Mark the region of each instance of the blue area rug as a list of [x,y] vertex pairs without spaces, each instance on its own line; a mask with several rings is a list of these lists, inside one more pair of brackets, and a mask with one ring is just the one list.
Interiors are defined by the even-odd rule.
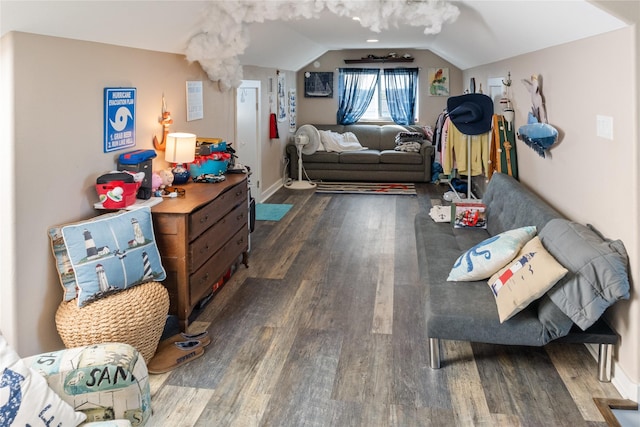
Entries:
[[263,221],[278,221],[283,218],[286,213],[291,209],[293,205],[289,204],[269,204],[258,203],[256,206],[256,220]]

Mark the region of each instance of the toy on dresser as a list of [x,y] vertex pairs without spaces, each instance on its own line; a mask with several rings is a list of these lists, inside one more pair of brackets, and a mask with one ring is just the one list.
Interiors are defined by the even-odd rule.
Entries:
[[173,175],[170,168],[166,168],[153,173],[152,176],[152,191],[155,196],[160,197],[162,196],[162,192],[165,188],[170,186],[173,182]]

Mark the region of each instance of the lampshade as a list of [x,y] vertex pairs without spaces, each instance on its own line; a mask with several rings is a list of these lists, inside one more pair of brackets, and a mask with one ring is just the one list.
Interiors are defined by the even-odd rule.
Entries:
[[167,136],[165,155],[165,160],[170,163],[192,163],[195,157],[196,134],[177,132],[175,133],[169,133]]

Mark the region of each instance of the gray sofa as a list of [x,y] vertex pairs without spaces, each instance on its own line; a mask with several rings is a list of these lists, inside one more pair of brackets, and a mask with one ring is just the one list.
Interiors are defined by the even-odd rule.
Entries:
[[[450,223],[435,223],[426,211],[415,217],[416,238],[421,280],[426,288],[425,310],[432,369],[440,368],[440,339],[509,345],[542,346],[553,340],[599,344],[599,380],[609,382],[611,373],[611,354],[618,337],[601,318],[602,312],[617,300],[629,298],[628,261],[622,242],[604,239],[592,228],[571,222],[533,193],[510,176],[498,173],[493,175],[482,199],[486,206],[487,229],[455,228]],[[449,272],[460,254],[489,237],[507,230],[534,225],[544,246],[569,272],[549,291],[506,322],[500,324],[495,300],[486,280],[457,282],[447,281]],[[586,331],[576,325],[587,326]]]
[[[355,134],[361,145],[368,148],[362,151],[338,152],[318,151],[310,155],[302,154],[303,164],[307,177],[313,180],[336,181],[406,182],[431,182],[431,165],[434,149],[430,141],[423,143],[419,153],[395,151],[396,144],[395,139],[399,132],[407,131],[424,133],[421,126],[380,125],[361,124],[345,125],[333,125],[319,124],[314,126],[319,130],[329,130],[340,133],[351,132]],[[297,150],[292,140],[285,149],[289,160],[289,175],[293,180],[298,178],[298,163]]]

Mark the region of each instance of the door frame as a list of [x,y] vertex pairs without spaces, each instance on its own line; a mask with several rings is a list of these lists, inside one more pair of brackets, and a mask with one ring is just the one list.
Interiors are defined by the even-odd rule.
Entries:
[[252,198],[253,196],[258,204],[262,198],[262,156],[261,147],[262,143],[261,120],[261,81],[257,80],[242,80],[241,84],[235,91],[234,103],[235,107],[235,127],[234,125],[235,138],[239,148],[240,142],[238,139],[238,101],[238,91],[244,88],[256,89],[256,101],[257,105],[256,110],[256,150],[257,164],[252,169],[249,179],[252,183],[255,183],[254,190],[255,195],[252,192]]

